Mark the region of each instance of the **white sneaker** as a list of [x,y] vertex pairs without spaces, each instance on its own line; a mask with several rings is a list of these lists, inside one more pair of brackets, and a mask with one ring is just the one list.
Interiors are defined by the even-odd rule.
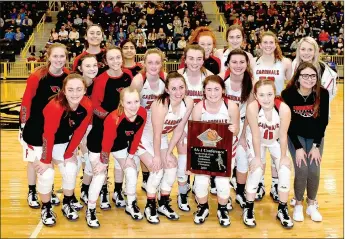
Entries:
[[265,187],[262,183],[261,181],[258,185],[258,187],[255,199],[257,201],[261,201],[263,198],[265,194]]
[[77,220],[79,217],[78,213],[77,212],[71,204],[72,203],[66,203],[65,205],[64,203],[61,209],[61,210],[63,214],[68,220],[73,221]]
[[217,188],[215,187],[211,187],[210,189],[210,193],[213,195],[217,195]]
[[146,208],[145,206],[144,215],[149,223],[153,224],[157,224],[161,222],[160,221],[157,211],[157,210],[155,205],[148,205]]
[[217,216],[219,220],[219,224],[224,227],[226,227],[230,226],[231,223],[229,215],[227,210],[224,210],[220,209],[222,210],[217,210]]
[[137,220],[141,220],[143,219],[143,215],[141,214],[140,209],[137,205],[137,201],[135,201],[137,200],[133,201],[131,205],[127,205],[125,209],[125,212],[133,218],[131,219]]
[[274,186],[273,184],[270,191],[270,195],[274,202],[279,203],[278,187],[278,184],[274,184]]
[[321,222],[322,220],[322,216],[319,212],[316,205],[314,203],[313,205],[309,205],[306,211],[307,215],[309,215],[313,221],[317,222]]
[[246,199],[244,195],[237,194],[236,197],[236,203],[238,203],[242,209],[245,207],[246,203]]
[[281,225],[285,228],[287,229],[291,229],[293,226],[294,225],[292,220],[288,213],[288,209],[286,205],[283,209],[280,209],[278,210],[276,218],[279,220],[280,220]]
[[179,194],[178,197],[178,201],[177,199],[179,209],[183,211],[189,212],[191,210],[189,205],[188,202],[188,198],[187,194]]
[[80,198],[80,199],[86,206],[88,203],[88,192],[84,191],[81,191]]
[[111,206],[109,200],[109,194],[107,190],[102,189],[100,193],[99,199],[100,203],[100,209],[103,210],[110,210],[111,208]]
[[179,215],[171,208],[171,205],[169,205],[170,200],[166,201],[159,200],[159,206],[157,210],[160,215],[164,215],[165,216],[170,220],[177,220],[179,219]]
[[126,203],[121,191],[120,193],[116,191],[113,193],[112,200],[115,204],[115,206],[119,208],[119,207],[121,208],[126,207]]
[[96,209],[91,209],[87,208],[86,211],[86,213],[85,218],[89,227],[94,228],[99,228],[100,226],[100,224],[97,218],[96,213]]
[[200,206],[201,205],[198,205],[198,209],[194,214],[194,223],[196,224],[200,224],[204,223],[206,219],[209,215],[209,208]]
[[[290,206],[295,206],[296,204],[296,199],[294,198],[293,197],[290,201]],[[319,209],[319,205],[317,200],[314,200],[314,205],[316,205],[317,209]],[[306,197],[306,202],[308,202],[308,200]]]
[[82,204],[77,200],[75,196],[74,196],[71,201],[71,206],[77,211],[79,211],[84,207],[83,204]]
[[232,202],[232,200],[231,195],[228,200],[227,206],[227,210],[230,211],[233,209]]
[[36,209],[40,208],[40,204],[38,200],[37,193],[34,191],[32,191],[30,190],[27,197],[27,200],[29,207]]
[[256,222],[255,218],[254,209],[249,208],[245,207],[243,211],[243,222],[246,226],[251,227],[251,228],[256,227]]
[[236,177],[231,177],[230,182],[231,187],[236,191],[237,187],[237,181]]
[[53,211],[51,205],[50,207],[46,207],[41,210],[41,217],[42,223],[46,226],[54,226],[56,223],[56,215]]
[[293,219],[298,222],[300,222],[304,221],[303,209],[303,205],[295,205],[293,213]]

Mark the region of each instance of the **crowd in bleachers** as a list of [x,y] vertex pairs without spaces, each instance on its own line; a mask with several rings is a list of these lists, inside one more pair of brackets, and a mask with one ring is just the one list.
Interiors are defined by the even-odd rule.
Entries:
[[228,25],[237,24],[242,25],[245,30],[246,35],[246,43],[245,50],[252,53],[256,57],[259,53],[258,35],[263,31],[270,30],[276,33],[280,42],[280,46],[285,56],[295,58],[294,53],[297,48],[297,44],[300,39],[305,36],[311,36],[320,44],[320,53],[332,55],[334,54],[343,55],[344,47],[343,43],[344,19],[344,11],[342,1],[310,1],[306,2],[302,1],[283,1],[278,3],[277,1],[270,1],[269,6],[262,2],[248,1],[216,1],[221,12],[223,12]]
[[47,11],[49,2],[43,1],[14,1],[10,2],[1,2],[0,5],[1,10],[0,23],[0,56],[2,60],[6,59],[10,61],[15,61],[15,55],[20,53],[21,49],[25,46],[25,42],[28,40],[34,29],[42,17],[45,12]]
[[57,15],[58,21],[49,38],[48,45],[54,42],[60,42],[66,44],[70,52],[70,57],[80,54],[83,48],[85,31],[88,25],[95,23],[101,25],[105,35],[102,47],[110,44],[119,46],[123,40],[130,39],[136,43],[138,54],[144,53],[147,49],[157,47],[168,53],[169,58],[179,59],[186,44],[193,30],[199,26],[205,26],[210,24],[203,10],[202,3],[194,1],[178,2],[174,1],[156,2],[139,2],[123,3],[119,1],[114,5],[112,1],[93,1],[89,2],[63,2],[62,7]]

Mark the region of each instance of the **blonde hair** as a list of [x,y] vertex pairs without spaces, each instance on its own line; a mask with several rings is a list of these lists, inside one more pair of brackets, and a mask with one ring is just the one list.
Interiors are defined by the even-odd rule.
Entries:
[[140,100],[140,95],[137,89],[133,87],[129,87],[131,86],[127,87],[121,90],[120,95],[120,99],[119,104],[117,110],[118,111],[118,115],[122,115],[120,114],[124,113],[124,105],[123,103],[125,94],[127,93],[131,93],[135,92],[139,95],[138,96]]
[[281,49],[279,45],[279,42],[277,37],[276,34],[271,31],[267,31],[263,32],[260,36],[260,43],[262,43],[263,38],[266,36],[270,36],[274,38],[276,49],[274,51],[274,56],[276,62],[278,58],[279,62],[280,61],[284,58],[283,57]]
[[[296,52],[296,68],[302,63],[302,60],[300,54],[300,49],[303,42],[306,42],[310,44],[314,47],[314,56],[311,63],[315,66],[319,75],[321,74],[321,71],[320,64],[317,64],[320,62],[319,57],[319,47],[316,41],[311,37],[308,36],[303,38],[298,42],[298,44]],[[297,70],[296,69],[292,69],[295,70]]]

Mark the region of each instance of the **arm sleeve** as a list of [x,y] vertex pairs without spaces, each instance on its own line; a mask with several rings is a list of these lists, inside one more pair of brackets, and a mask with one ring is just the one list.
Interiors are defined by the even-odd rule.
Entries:
[[102,73],[100,76],[100,78],[94,80],[95,84],[92,91],[91,98],[93,107],[93,111],[95,115],[96,115],[100,118],[103,119],[110,113],[103,108],[102,109],[101,103],[103,102],[105,89],[106,84],[107,80]]
[[134,155],[137,150],[138,147],[141,140],[142,136],[146,121],[147,117],[147,113],[146,110],[141,107],[140,108],[138,116],[141,116],[144,120],[143,124],[141,126],[137,132],[136,133],[129,149],[129,154]]
[[23,97],[21,105],[20,116],[20,123],[26,123],[30,116],[32,100],[36,94],[36,91],[38,87],[40,79],[39,78],[36,74],[31,74],[27,80],[27,84]]
[[45,107],[43,111],[44,119],[44,132],[42,137],[43,137],[42,153],[41,162],[42,162],[46,164],[50,164],[52,160],[52,151],[54,146],[55,134],[59,127],[60,121],[64,111],[62,107],[54,100],[51,100],[46,107]]
[[104,126],[102,142],[102,149],[100,157],[100,161],[104,164],[108,164],[109,160],[109,155],[115,139],[117,136],[117,128],[120,123],[120,120],[117,111],[113,111],[105,120],[104,122]]
[[324,133],[328,124],[329,114],[329,94],[327,90],[325,90],[321,89],[320,102],[320,108],[318,120],[318,129],[316,133],[316,135],[314,139],[314,143],[320,144],[323,137],[324,137]]
[[[84,135],[91,120],[93,114],[92,113],[92,106],[91,102],[85,102],[87,103],[83,103],[83,105],[86,109],[87,110],[87,114],[79,126],[74,132],[71,139],[69,144],[64,154],[64,159],[72,158],[74,150],[77,148],[81,141]],[[87,101],[85,95],[83,101]]]

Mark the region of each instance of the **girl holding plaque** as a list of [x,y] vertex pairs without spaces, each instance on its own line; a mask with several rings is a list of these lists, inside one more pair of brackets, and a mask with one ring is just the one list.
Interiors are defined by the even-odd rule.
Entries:
[[254,211],[254,202],[258,186],[264,171],[264,167],[266,151],[268,149],[277,169],[279,182],[278,187],[279,203],[278,207],[277,218],[281,223],[284,228],[293,228],[293,222],[289,215],[287,203],[290,188],[291,168],[291,163],[287,153],[287,142],[288,144],[287,134],[291,118],[290,108],[280,98],[276,97],[275,82],[269,79],[264,79],[257,82],[254,87],[254,94],[256,101],[251,102],[247,107],[246,115],[249,124],[246,128],[246,133],[248,153],[249,170],[246,185],[246,204],[243,213],[243,221],[246,226],[252,227],[256,226]]
[[[192,117],[193,121],[202,121],[220,123],[230,123],[229,129],[233,134],[234,136],[238,134],[240,122],[239,115],[239,110],[237,104],[224,97],[226,89],[223,79],[217,75],[207,76],[203,84],[205,99],[196,104],[193,110]],[[194,216],[194,221],[196,224],[200,224],[204,223],[206,218],[209,214],[208,195],[208,189],[211,176],[199,174],[195,176],[195,193],[198,204],[198,208]],[[230,219],[227,208],[227,204],[230,196],[230,190],[229,177],[225,177],[215,176],[215,182],[217,190],[218,204],[217,216],[219,220],[220,225],[226,227],[230,225]]]

